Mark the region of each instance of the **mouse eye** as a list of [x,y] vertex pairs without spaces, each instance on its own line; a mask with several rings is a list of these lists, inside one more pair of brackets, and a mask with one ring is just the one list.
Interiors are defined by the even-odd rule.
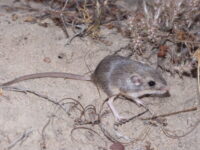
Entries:
[[151,88],[152,87],[156,85],[155,81],[152,81],[152,80],[148,82],[148,84]]

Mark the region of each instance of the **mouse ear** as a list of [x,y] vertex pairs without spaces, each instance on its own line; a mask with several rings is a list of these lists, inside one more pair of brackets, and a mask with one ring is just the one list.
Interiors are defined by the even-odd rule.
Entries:
[[135,74],[133,75],[132,75],[130,79],[131,79],[132,83],[137,86],[140,86],[142,83],[142,79],[139,75]]

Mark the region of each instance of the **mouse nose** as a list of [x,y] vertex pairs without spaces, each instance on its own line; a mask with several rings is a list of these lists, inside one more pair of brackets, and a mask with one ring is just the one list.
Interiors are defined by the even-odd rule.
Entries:
[[164,96],[169,97],[170,95],[170,90],[169,86],[164,86],[163,88],[162,86],[160,90],[165,92],[164,95]]
[[170,90],[169,86],[164,86],[166,87],[162,87],[161,90],[165,90],[165,91],[169,92]]

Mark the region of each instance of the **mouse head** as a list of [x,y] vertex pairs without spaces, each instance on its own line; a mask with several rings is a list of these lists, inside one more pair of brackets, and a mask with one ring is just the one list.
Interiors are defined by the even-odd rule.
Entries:
[[136,93],[137,96],[135,97],[138,97],[146,95],[161,95],[167,93],[168,93],[169,90],[167,86],[167,82],[166,81],[158,71],[153,68],[147,68],[139,72],[135,73],[130,76],[130,80],[129,80],[134,87],[135,87],[137,92]]

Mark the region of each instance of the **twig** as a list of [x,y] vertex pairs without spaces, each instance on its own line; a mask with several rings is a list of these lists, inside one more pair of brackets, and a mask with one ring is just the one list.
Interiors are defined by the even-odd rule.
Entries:
[[65,20],[63,16],[63,13],[61,13],[60,16],[63,26],[63,30],[66,35],[67,38],[69,38],[69,35],[67,30],[67,26],[65,22]]
[[67,43],[64,45],[66,46],[70,44],[74,38],[78,36],[83,35],[84,32],[86,31],[87,27],[86,25],[76,25],[76,27],[80,28],[80,31],[78,32],[67,40]]
[[65,9],[69,0],[66,0],[64,5],[61,11],[60,16],[61,20],[63,24],[63,30],[65,33],[67,38],[69,38],[69,34],[68,33],[67,28],[63,14],[63,12]]
[[150,110],[146,109],[146,110],[136,115],[131,117],[123,122],[115,123],[115,125],[121,125],[126,123],[134,119],[139,117],[140,116],[141,116]]
[[28,89],[24,89],[16,87],[10,86],[3,86],[1,87],[4,91],[5,90],[11,91],[22,92],[26,94],[26,93],[30,93],[46,100],[54,104],[59,106],[61,108],[66,112],[65,108],[58,102],[57,102],[51,98],[48,97],[48,96],[40,94],[39,93]]
[[194,108],[191,108],[179,111],[169,113],[165,114],[158,115],[156,116],[145,118],[141,118],[141,120],[149,120],[156,119],[160,117],[166,117],[178,114],[192,111],[196,111],[197,109],[197,107],[192,107]]
[[197,69],[197,81],[198,84],[197,87],[198,85],[197,89],[198,87],[197,93],[198,99],[198,103],[200,106],[200,98],[199,100],[200,96],[200,48],[198,49],[194,52],[193,56],[197,61],[198,62]]
[[182,42],[195,44],[200,44],[200,42],[196,41],[183,40],[179,40],[175,39],[174,42],[180,42],[184,43]]
[[150,129],[150,127],[146,127],[140,135],[136,138],[131,139],[127,142],[122,142],[118,140],[113,136],[111,134],[105,127],[104,125],[100,123],[99,126],[99,127],[103,133],[106,138],[110,141],[113,142],[120,142],[122,144],[127,145],[132,144],[139,141],[143,141],[149,133]]
[[[76,140],[76,139],[73,135],[73,133],[77,130],[83,129],[84,130],[88,130],[89,133],[89,131],[92,132],[102,139],[102,141],[106,142],[98,132],[92,129],[85,127],[76,127],[72,129],[70,134],[72,141],[74,141],[78,142],[78,140]],[[89,143],[84,143],[86,144],[87,144]],[[81,142],[83,143],[85,142]]]
[[64,11],[67,5],[69,0],[66,0],[63,8],[62,7],[62,11]]
[[52,118],[50,116],[47,122],[42,129],[42,143],[40,144],[42,147],[42,149],[46,149],[46,143],[45,132],[44,134],[45,130],[51,121]]
[[167,137],[175,139],[180,138],[186,136],[195,130],[196,128],[200,123],[200,119],[198,119],[196,123],[195,122],[195,126],[194,124],[191,129],[185,133],[184,133],[181,135],[177,135],[177,134],[173,132],[175,134],[172,134],[168,131],[170,130],[164,129],[164,127],[161,127],[161,128],[163,132]]
[[109,141],[114,142],[121,142],[119,141],[111,135],[101,123],[100,122],[99,127],[104,135]]
[[[82,104],[77,100],[73,98],[64,98],[62,99],[58,102],[62,104],[63,105],[72,103],[71,104],[77,105],[81,107],[81,108],[80,110],[77,106],[77,108],[82,114],[84,112],[84,108]],[[69,102],[63,103],[64,100],[71,100],[74,102]],[[68,112],[70,111],[69,109]]]
[[8,150],[12,149],[15,145],[21,141],[23,141],[28,138],[28,136],[34,131],[31,129],[32,130],[28,129],[30,130],[25,130],[23,134],[12,142],[7,148],[7,150]]

